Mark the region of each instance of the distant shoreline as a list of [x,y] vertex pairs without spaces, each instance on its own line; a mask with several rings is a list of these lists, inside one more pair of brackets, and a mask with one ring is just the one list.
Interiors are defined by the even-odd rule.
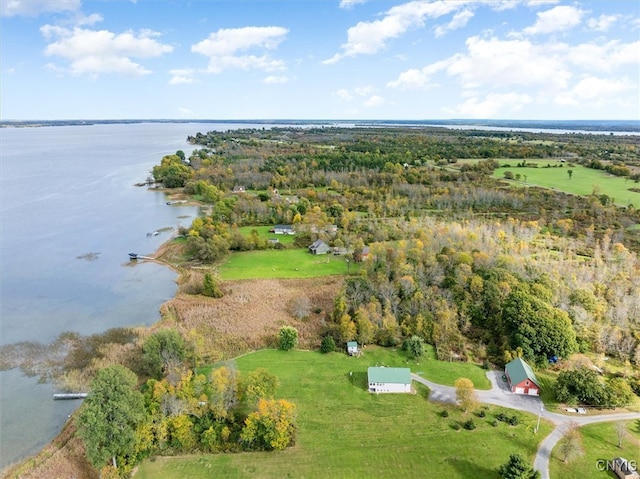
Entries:
[[557,134],[569,134],[574,133],[595,134],[640,135],[640,120],[497,120],[485,119],[475,120],[469,119],[433,120],[334,120],[328,119],[306,120],[283,119],[261,120],[191,119],[141,119],[95,120],[10,120],[0,121],[0,128],[29,128],[59,126],[87,126],[103,124],[130,124],[153,123],[163,124],[172,123],[179,124],[200,123],[244,125],[248,124],[257,125],[308,126],[312,125],[332,127],[387,127],[444,128],[498,131],[526,131]]

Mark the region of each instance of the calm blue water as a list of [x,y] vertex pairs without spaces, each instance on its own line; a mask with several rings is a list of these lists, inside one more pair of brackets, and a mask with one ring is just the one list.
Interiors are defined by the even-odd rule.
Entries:
[[[165,155],[180,149],[189,154],[193,148],[185,142],[187,135],[214,129],[221,125],[177,124],[131,124],[9,129],[0,129],[0,345],[28,340],[49,343],[64,331],[74,331],[86,335],[121,326],[150,324],[158,320],[160,305],[176,293],[175,274],[169,269],[153,263],[128,264],[128,252],[149,254],[171,237],[171,231],[147,238],[147,232],[189,224],[198,213],[197,207],[167,207],[164,193],[133,186],[147,177],[152,167]],[[57,434],[69,415],[80,403],[76,401],[52,401],[53,387],[24,376],[19,370],[0,372],[0,468],[39,450]],[[97,255],[95,260],[79,258],[90,253]]]

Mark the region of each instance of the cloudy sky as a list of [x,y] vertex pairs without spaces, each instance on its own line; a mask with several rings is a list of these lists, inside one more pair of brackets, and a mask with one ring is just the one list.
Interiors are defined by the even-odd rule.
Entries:
[[633,0],[574,1],[555,0],[422,0],[406,1],[368,0],[0,0],[0,119],[408,119],[492,118],[501,119],[640,119],[640,2]]

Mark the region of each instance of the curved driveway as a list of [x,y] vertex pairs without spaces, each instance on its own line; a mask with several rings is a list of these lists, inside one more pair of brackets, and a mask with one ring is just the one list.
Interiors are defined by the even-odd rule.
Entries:
[[[539,397],[513,394],[503,380],[501,371],[489,371],[487,376],[493,387],[489,390],[475,390],[477,398],[481,402],[501,406],[507,408],[528,412],[551,421],[555,426],[554,430],[543,440],[538,449],[534,462],[534,469],[540,471],[542,479],[550,479],[549,470],[549,461],[552,450],[565,433],[569,423],[576,423],[580,426],[600,422],[640,419],[640,413],[623,413],[594,415],[568,416],[547,411],[543,407],[543,403]],[[455,387],[445,386],[432,382],[412,373],[412,379],[429,387],[430,391],[429,399],[433,401],[456,404]]]

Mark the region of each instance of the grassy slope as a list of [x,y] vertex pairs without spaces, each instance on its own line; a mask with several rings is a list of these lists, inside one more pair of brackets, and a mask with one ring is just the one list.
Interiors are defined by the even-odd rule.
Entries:
[[[500,408],[488,407],[485,418],[466,415],[451,407],[426,401],[424,391],[414,395],[372,395],[366,391],[366,370],[369,365],[382,364],[393,365],[406,364],[402,357],[380,348],[370,348],[359,358],[351,358],[341,353],[322,354],[302,351],[285,352],[268,350],[238,358],[236,362],[241,372],[266,366],[280,381],[278,396],[291,400],[297,405],[299,431],[296,445],[286,451],[275,453],[246,453],[226,455],[207,455],[177,458],[160,458],[142,463],[136,477],[140,479],[180,477],[271,478],[294,477],[317,478],[405,477],[496,478],[496,468],[508,459],[509,454],[517,452],[532,460],[539,441],[551,431],[550,425],[543,424],[541,434],[533,435],[536,418],[530,415],[508,411],[521,417],[521,425],[514,427],[501,423],[495,428],[490,423]],[[478,429],[455,431],[451,425],[467,420],[474,417]],[[449,418],[442,418],[439,413],[446,408],[450,413]]]
[[568,464],[563,463],[560,449],[560,442],[553,450],[550,465],[551,477],[566,479],[594,479],[615,477],[612,473],[598,470],[598,460],[607,461],[620,456],[640,462],[640,420],[625,422],[629,436],[623,441],[623,448],[617,448],[616,423],[602,423],[585,426],[580,429],[582,437],[582,448],[586,453]]
[[[512,184],[521,186],[532,185],[555,189],[569,193],[584,196],[591,195],[596,185],[599,189],[599,194],[605,194],[614,199],[615,203],[622,206],[633,204],[636,208],[640,207],[640,193],[629,191],[629,188],[640,188],[640,184],[624,178],[611,175],[605,172],[584,167],[580,165],[569,166],[565,164],[561,167],[546,168],[547,163],[553,166],[560,164],[555,160],[540,160],[527,162],[539,164],[539,168],[522,168],[515,166],[520,160],[509,160],[510,168],[500,167],[494,171],[494,177],[504,178],[504,171],[510,171],[515,175],[522,174],[522,181],[512,180]],[[570,179],[567,170],[574,171]],[[508,161],[500,161],[503,166]],[[528,176],[525,184],[524,175]]]

